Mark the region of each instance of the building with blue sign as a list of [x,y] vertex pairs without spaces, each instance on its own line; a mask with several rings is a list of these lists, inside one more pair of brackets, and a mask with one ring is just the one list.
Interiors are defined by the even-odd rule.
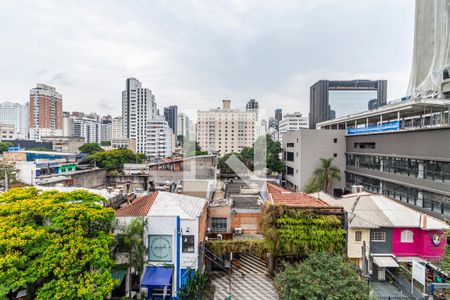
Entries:
[[372,110],[347,116],[317,124],[320,130],[346,129],[345,172],[346,189],[350,190],[353,185],[361,185],[368,191],[381,194],[405,203],[423,211],[450,221],[450,101],[443,99],[412,99],[405,101],[400,101]]
[[129,224],[133,218],[142,218],[147,221],[144,236],[144,243],[148,250],[146,257],[147,265],[140,279],[140,286],[149,298],[157,295],[164,299],[171,299],[176,297],[180,288],[186,284],[188,279],[188,270],[202,270],[204,263],[201,248],[205,239],[207,216],[207,199],[165,192],[155,192],[134,200],[129,206],[119,209],[116,214],[119,224]]

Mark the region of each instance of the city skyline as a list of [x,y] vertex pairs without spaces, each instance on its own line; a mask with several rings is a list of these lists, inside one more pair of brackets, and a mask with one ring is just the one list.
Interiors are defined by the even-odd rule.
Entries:
[[[6,87],[1,101],[25,103],[31,86],[41,82],[53,86],[64,95],[64,111],[94,111],[100,114],[120,115],[122,84],[127,77],[137,77],[156,95],[156,102],[177,105],[180,112],[194,110],[199,107],[214,108],[214,103],[224,99],[232,99],[235,107],[244,108],[247,101],[254,98],[270,112],[277,107],[293,107],[292,111],[308,112],[309,86],[319,79],[387,79],[389,84],[388,99],[398,98],[405,95],[411,66],[414,13],[414,3],[407,1],[391,1],[389,10],[384,8],[384,2],[378,1],[358,3],[327,1],[317,1],[313,3],[289,3],[257,5],[253,3],[189,3],[174,5],[157,2],[151,5],[134,3],[129,5],[114,3],[105,8],[98,3],[80,3],[59,7],[56,2],[30,3],[27,10],[12,2],[7,2],[0,13],[4,37],[10,41],[0,52],[3,56],[13,58],[3,62],[2,86]],[[144,18],[141,12],[148,10],[152,18]],[[152,26],[152,19],[166,26]],[[106,13],[97,14],[104,8]]]

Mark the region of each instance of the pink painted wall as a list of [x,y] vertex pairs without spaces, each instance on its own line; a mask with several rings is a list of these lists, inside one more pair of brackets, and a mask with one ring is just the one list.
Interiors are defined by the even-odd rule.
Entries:
[[[392,251],[395,256],[419,256],[425,258],[437,259],[443,256],[445,252],[446,241],[445,237],[442,238],[440,244],[436,246],[433,242],[432,239],[433,234],[437,233],[443,235],[443,232],[440,230],[432,230],[428,231],[417,228],[393,228],[392,235]],[[413,233],[413,243],[401,243],[401,232],[404,230],[411,230]]]

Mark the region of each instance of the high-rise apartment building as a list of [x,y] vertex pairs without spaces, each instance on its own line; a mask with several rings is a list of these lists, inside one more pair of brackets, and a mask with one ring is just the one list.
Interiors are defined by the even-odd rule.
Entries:
[[223,107],[206,111],[197,111],[197,139],[202,149],[212,152],[218,151],[220,155],[232,152],[240,152],[242,148],[252,146],[257,136],[256,131],[256,127],[257,115],[256,111],[242,111],[235,109],[231,109],[231,100],[223,100]]
[[63,133],[63,122],[62,99],[62,95],[57,92],[55,88],[44,84],[37,84],[36,88],[30,89],[29,117],[30,139],[39,141],[41,136],[61,136]]
[[164,108],[164,117],[166,121],[167,121],[169,126],[172,130],[173,133],[177,133],[177,126],[178,110],[177,106],[170,106]]
[[83,137],[86,143],[101,143],[101,123],[97,119],[93,118],[85,117],[75,118],[73,121],[73,127],[74,125],[73,131],[75,137]]
[[28,139],[29,127],[28,123],[29,121],[29,112],[28,103],[22,104],[15,103],[9,102],[0,103],[0,123],[3,124],[14,125],[14,137],[18,139]]
[[146,88],[142,88],[142,83],[135,78],[128,78],[126,81],[126,88],[122,93],[122,106],[123,128],[123,133],[125,138],[136,140],[136,151],[143,154],[146,150],[146,131],[147,121],[151,120],[156,114],[156,108],[155,97],[150,89]]
[[408,90],[408,94],[414,97],[450,99],[450,30],[450,6],[448,0],[416,0],[415,7],[415,26],[414,43],[413,60]]
[[246,110],[257,110],[259,107],[259,103],[255,99],[251,99],[247,102],[246,106]]
[[308,116],[303,115],[299,112],[295,112],[293,113],[284,115],[283,119],[279,122],[279,141],[281,141],[284,134],[291,131],[296,131],[303,128],[304,129],[309,127]]
[[189,139],[189,129],[190,131],[189,125],[190,121],[188,116],[186,114],[182,113],[178,113],[177,130],[177,136],[182,136],[186,139]]
[[112,138],[112,120],[110,116],[105,116],[104,118],[103,116],[100,122],[100,142],[111,142]]
[[275,110],[275,114],[274,112],[275,119],[279,122],[281,121],[283,116],[282,115],[282,109],[280,108],[276,109]]
[[74,127],[73,121],[73,117],[70,112],[63,112],[63,136],[68,137],[73,137],[74,135],[73,129]]
[[152,119],[147,121],[146,126],[146,136],[145,155],[151,160],[157,160],[162,158],[172,156],[172,130],[169,126],[167,121],[161,116],[156,116]]
[[121,116],[117,116],[112,119],[112,139],[121,139],[124,137],[123,132],[123,117]]
[[[362,112],[367,110],[369,103],[372,99],[377,99],[377,108],[386,104],[387,92],[387,80],[378,80],[376,81],[366,80],[337,81],[321,80],[312,85],[310,89],[310,99],[309,128],[315,129],[317,123],[345,116],[354,113]],[[370,105],[374,106],[373,101]]]

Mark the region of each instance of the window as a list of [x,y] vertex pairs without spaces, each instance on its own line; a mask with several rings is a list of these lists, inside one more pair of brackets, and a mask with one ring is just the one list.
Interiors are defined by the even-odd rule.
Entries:
[[294,147],[294,143],[288,143],[287,142],[286,147]]
[[289,175],[294,175],[294,169],[292,167],[288,167],[287,165],[286,170],[286,174]]
[[182,252],[185,253],[193,253],[195,252],[194,247],[195,243],[195,239],[194,235],[183,235],[182,238]]
[[294,153],[292,152],[286,152],[286,160],[289,161],[294,161]]
[[386,233],[384,232],[376,231],[372,231],[371,236],[371,241],[376,242],[385,242],[386,240]]
[[227,218],[211,218],[211,231],[220,233],[227,232]]
[[334,153],[333,156],[335,159],[337,157],[337,153]]
[[337,143],[337,140],[339,139],[335,138],[333,140],[334,143]]
[[360,242],[362,239],[362,231],[355,231],[355,241]]
[[362,149],[375,149],[376,144],[373,142],[366,142],[364,143],[354,143],[354,148],[359,149],[357,148]]
[[413,243],[413,232],[410,230],[403,230],[401,233],[401,242],[404,243]]

